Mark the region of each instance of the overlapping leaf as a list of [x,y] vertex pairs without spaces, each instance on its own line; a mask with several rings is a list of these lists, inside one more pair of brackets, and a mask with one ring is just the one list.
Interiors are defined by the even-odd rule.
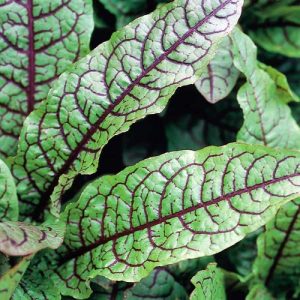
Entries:
[[23,223],[19,222],[13,222],[7,221],[0,224],[0,252],[10,256],[23,256],[31,254],[48,247],[54,249],[58,248],[62,244],[63,240],[64,232],[64,224],[57,222],[48,226],[46,225],[37,226]]
[[231,92],[235,85],[239,75],[239,72],[236,68],[233,63],[233,55],[232,51],[233,43],[229,35],[222,40],[216,53],[214,57],[208,65],[198,81],[195,84],[200,93],[211,103],[215,103],[221,100],[227,96]]
[[92,20],[92,5],[91,0],[60,0],[54,2],[50,0],[37,0],[17,1],[3,0],[0,4],[1,13],[0,20],[0,145],[0,156],[5,157],[15,154],[18,138],[25,118],[33,109],[36,104],[46,98],[52,82],[76,60],[89,51],[89,41],[93,27]]
[[53,212],[59,206],[58,201],[62,193],[70,187],[74,178],[78,173],[91,174],[96,170],[100,153],[105,144],[115,135],[128,130],[131,124],[146,115],[160,112],[166,105],[168,100],[178,87],[193,83],[214,52],[216,44],[221,38],[228,34],[238,20],[243,0],[206,1],[202,0],[177,0],[160,8],[153,13],[135,21],[129,26],[114,34],[109,42],[102,44],[68,71],[62,75],[51,90],[47,99],[26,121],[22,132],[20,144],[14,167],[14,174],[18,181],[17,187],[22,201],[26,201],[26,210],[34,215],[36,219],[47,204],[47,200],[52,194]]
[[206,270],[198,272],[192,279],[192,283],[194,284],[196,288],[192,294],[190,300],[212,300],[216,299],[221,300],[226,300],[225,283],[223,271],[217,268],[216,264],[209,264]]
[[0,162],[0,220],[1,222],[9,220],[14,221],[18,220],[18,212],[19,212],[17,195],[16,191],[16,187],[13,179],[9,169],[6,165],[1,159]]
[[[236,66],[241,72],[245,74],[247,81],[241,88],[238,93],[238,100],[244,113],[244,124],[239,133],[237,139],[248,143],[268,145],[269,146],[296,149],[300,149],[300,129],[291,114],[291,111],[287,104],[285,99],[281,98],[283,92],[282,88],[278,88],[278,83],[274,81],[268,73],[258,67],[256,49],[254,44],[249,37],[236,28],[231,36],[234,42],[234,62]],[[282,85],[285,82],[281,81]],[[290,88],[286,87],[287,91]]]
[[0,278],[0,294],[1,300],[10,300],[16,288],[21,280],[23,275],[28,267],[32,258],[32,254],[21,259],[13,268],[8,271],[2,276]]
[[60,252],[61,258],[59,267],[55,271],[55,280],[62,288],[62,293],[84,298],[90,294],[87,281],[99,274],[113,280],[137,281],[146,276],[154,267],[174,263],[181,260],[214,254],[239,241],[248,233],[255,230],[269,220],[280,206],[299,195],[300,165],[300,153],[292,151],[278,151],[263,147],[238,144],[231,144],[223,147],[209,147],[198,152],[186,151],[171,153],[147,160],[126,169],[115,176],[106,176],[92,183],[85,189],[77,202],[69,205],[62,217],[67,224],[65,243],[65,249]]

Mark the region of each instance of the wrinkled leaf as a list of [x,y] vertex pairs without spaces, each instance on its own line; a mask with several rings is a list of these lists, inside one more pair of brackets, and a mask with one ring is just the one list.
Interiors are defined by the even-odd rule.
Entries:
[[244,113],[244,124],[237,136],[237,140],[255,144],[262,144],[268,146],[296,149],[300,149],[300,129],[292,116],[291,111],[285,100],[281,98],[282,92],[278,90],[277,85],[268,73],[258,67],[256,48],[252,40],[236,28],[231,36],[234,42],[234,61],[235,65],[241,72],[245,74],[247,81],[240,89],[237,97],[240,105]]
[[233,55],[232,51],[233,43],[229,35],[222,40],[216,53],[214,57],[208,65],[198,81],[195,84],[200,93],[211,103],[215,103],[225,98],[231,92],[235,85],[239,76],[239,72],[236,68],[233,63]]
[[10,300],[15,290],[22,278],[29,265],[32,258],[32,255],[28,255],[30,256],[23,257],[13,268],[8,271],[2,276],[0,278],[0,296],[1,300]]
[[64,235],[64,226],[61,222],[57,222],[54,224],[37,226],[19,222],[12,222],[8,221],[6,222],[0,223],[0,251],[5,254],[11,256],[23,256],[31,254],[37,252],[42,249],[48,247],[54,249],[58,248],[62,244]]
[[231,144],[223,147],[209,147],[198,152],[186,151],[171,153],[143,161],[132,167],[127,168],[115,176],[105,176],[88,185],[77,202],[69,205],[61,218],[68,224],[65,239],[65,249],[61,249],[60,267],[55,270],[55,279],[62,288],[62,293],[83,297],[90,294],[87,281],[99,274],[113,280],[136,281],[146,276],[155,267],[174,263],[186,259],[211,255],[232,245],[271,219],[279,207],[300,194],[298,182],[300,178],[299,168],[300,153],[291,151],[278,151],[263,147],[238,144]]
[[196,288],[189,299],[194,300],[212,300],[216,299],[221,300],[226,300],[225,283],[224,275],[221,269],[217,268],[217,264],[209,264],[206,270],[201,271],[196,274],[192,279],[192,283],[194,284]]
[[15,222],[18,218],[19,211],[18,202],[15,183],[13,178],[8,167],[6,165],[1,159],[0,162],[0,220],[1,222],[10,220]]
[[[135,21],[112,36],[111,40],[101,45],[63,74],[51,90],[46,100],[26,119],[14,167],[14,174],[18,181],[17,187],[21,200],[26,202],[26,207],[21,209],[38,220],[52,194],[52,211],[55,215],[59,209],[59,200],[63,192],[70,187],[76,174],[90,174],[96,171],[101,150],[112,137],[128,130],[131,124],[147,115],[161,112],[176,89],[181,86],[194,83],[198,75],[214,53],[216,43],[223,37],[227,35],[236,23],[240,14],[242,0],[228,0],[203,2],[203,0],[177,0],[160,8],[151,14]],[[163,26],[164,30],[159,29]]]
[[53,81],[75,61],[89,51],[89,41],[93,28],[91,0],[71,0],[67,1],[35,0],[19,1],[1,0],[0,33],[0,157],[6,157],[15,154],[18,139],[25,117],[33,110],[34,106],[46,97]]

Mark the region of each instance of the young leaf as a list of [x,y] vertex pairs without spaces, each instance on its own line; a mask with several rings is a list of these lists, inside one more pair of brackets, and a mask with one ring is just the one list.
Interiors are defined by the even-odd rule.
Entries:
[[2,276],[0,278],[0,296],[1,300],[10,300],[16,288],[21,280],[23,275],[28,267],[32,258],[32,255],[28,255],[30,256],[23,257],[13,268],[8,271]]
[[232,144],[222,147],[209,147],[197,152],[187,151],[170,153],[143,161],[132,167],[127,168],[115,176],[105,176],[88,185],[77,202],[69,204],[61,219],[67,223],[65,246],[60,252],[61,258],[59,268],[55,269],[55,282],[59,282],[63,294],[79,297],[88,296],[90,292],[87,281],[91,278],[100,275],[114,280],[137,281],[146,276],[156,267],[174,263],[186,259],[212,255],[234,244],[271,219],[279,207],[300,195],[300,153],[292,151],[278,151],[260,146],[252,146],[240,144]]
[[17,221],[19,212],[18,202],[15,183],[9,169],[4,162],[0,159],[0,222],[7,221]]
[[283,206],[277,213],[275,218],[266,225],[266,231],[258,238],[258,255],[253,267],[254,273],[268,286],[272,286],[274,291],[280,291],[280,289],[286,288],[291,289],[299,284],[300,264],[300,251],[298,246],[300,242],[300,200],[298,199]]
[[296,149],[300,149],[300,129],[291,114],[291,111],[285,100],[281,98],[282,91],[278,92],[278,86],[268,74],[268,73],[258,67],[256,48],[252,40],[236,28],[231,36],[234,42],[234,64],[241,72],[245,74],[247,81],[241,88],[238,93],[238,100],[244,113],[244,124],[237,136],[237,140],[255,144],[262,144],[268,146]]
[[12,222],[8,221],[0,224],[0,251],[5,254],[11,256],[23,256],[31,254],[37,252],[42,249],[48,247],[54,249],[58,248],[62,244],[64,235],[64,225],[59,222],[47,226],[46,224],[39,226],[31,225],[19,222]]
[[211,103],[215,103],[219,101],[228,96],[234,87],[236,83],[239,76],[239,71],[235,67],[233,63],[233,55],[232,51],[233,43],[229,35],[222,40],[216,53],[214,57],[208,65],[198,81],[195,84],[200,93]]
[[225,283],[224,275],[221,269],[217,268],[217,264],[209,264],[206,270],[198,272],[192,279],[192,283],[194,284],[196,288],[192,294],[190,300],[211,300],[215,299],[222,300],[226,300]]
[[71,0],[65,1],[37,0],[17,1],[3,0],[0,5],[1,9],[0,30],[0,60],[1,64],[0,71],[0,156],[5,157],[15,154],[18,139],[25,117],[33,110],[34,106],[46,97],[52,82],[76,60],[81,56],[85,55],[89,50],[89,40],[93,29],[92,18],[92,5],[91,0]]
[[37,219],[44,210],[51,194],[53,213],[58,213],[60,195],[69,188],[77,174],[90,174],[96,171],[101,150],[112,137],[128,130],[131,124],[147,115],[161,112],[176,89],[181,86],[194,83],[214,52],[218,41],[229,33],[238,20],[243,0],[213,0],[209,1],[197,0],[178,0],[163,6],[151,14],[137,20],[113,35],[110,41],[102,44],[60,77],[51,90],[46,100],[26,119],[14,167],[14,174],[18,181],[17,185],[21,200],[26,202],[25,211]]

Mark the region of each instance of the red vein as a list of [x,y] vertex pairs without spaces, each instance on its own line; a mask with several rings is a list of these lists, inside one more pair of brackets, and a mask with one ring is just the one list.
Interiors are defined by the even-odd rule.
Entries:
[[[145,69],[123,92],[116,100],[113,104],[108,107],[107,109],[94,125],[88,130],[84,137],[71,154],[62,167],[56,174],[54,179],[45,192],[41,196],[42,199],[49,199],[55,187],[57,186],[60,176],[67,173],[70,168],[79,155],[82,149],[89,141],[91,137],[95,134],[98,129],[100,125],[113,110],[117,106],[121,103],[126,96],[131,93],[135,86],[150,72],[157,67],[160,63],[189,37],[201,26],[207,22],[210,18],[214,16],[228,4],[232,2],[232,0],[227,0],[219,6],[208,15],[200,21],[193,27],[189,30],[176,42],[164,53],[155,60],[152,65]],[[33,218],[38,218],[39,214],[45,209],[47,205],[47,201],[40,201],[40,205],[37,206],[35,211],[33,214]]]
[[293,230],[295,224],[300,213],[300,206],[298,206],[298,209],[293,217],[293,218],[288,228],[284,239],[281,244],[275,257],[272,265],[266,278],[265,283],[267,285],[269,285],[271,279],[274,273],[278,263],[282,256],[284,249],[284,248],[288,241]]
[[33,0],[28,0],[27,4],[28,18],[28,31],[29,33],[28,37],[29,41],[28,54],[28,76],[29,84],[26,91],[27,95],[27,113],[29,114],[34,108],[35,83],[35,59],[34,38],[34,27],[33,6]]
[[211,205],[217,204],[222,201],[226,200],[228,201],[235,196],[239,196],[246,193],[250,193],[255,190],[260,188],[264,188],[264,189],[268,186],[300,175],[299,173],[295,173],[297,174],[288,175],[278,178],[274,178],[270,180],[248,187],[223,195],[209,201],[192,206],[175,213],[159,218],[158,219],[136,227],[125,230],[123,232],[119,232],[111,236],[106,237],[102,237],[93,243],[89,245],[68,253],[61,261],[63,263],[67,260],[80,256],[90,251],[99,246],[109,242],[113,240],[115,241],[120,238],[134,233],[138,231],[144,230],[160,224],[165,222],[171,219],[181,217],[188,213],[193,212],[201,208],[205,208]]

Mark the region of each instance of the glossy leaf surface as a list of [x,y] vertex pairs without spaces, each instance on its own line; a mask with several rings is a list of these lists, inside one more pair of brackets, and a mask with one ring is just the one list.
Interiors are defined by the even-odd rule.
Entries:
[[46,0],[23,0],[19,1],[1,0],[0,5],[1,14],[0,19],[0,129],[0,156],[5,157],[15,154],[18,138],[25,118],[39,102],[46,98],[53,81],[75,61],[89,51],[89,42],[93,27],[92,14],[92,0],[60,0],[56,1]]
[[77,202],[69,205],[62,217],[67,224],[65,243],[65,250],[61,251],[60,267],[55,270],[55,280],[63,287],[62,294],[89,295],[86,281],[98,275],[104,276],[112,280],[136,281],[148,275],[151,270],[157,266],[171,264],[184,259],[210,255],[220,251],[239,241],[248,233],[255,230],[273,217],[277,209],[289,200],[295,199],[299,194],[299,170],[300,156],[298,152],[288,151],[278,151],[259,146],[251,146],[240,144],[232,144],[222,147],[209,147],[197,152],[187,151],[171,153],[143,161],[135,166],[127,168],[115,176],[105,176],[92,183],[85,189]]
[[77,174],[90,174],[96,171],[100,152],[104,146],[113,136],[128,130],[131,124],[147,115],[162,111],[169,99],[178,87],[194,83],[202,69],[208,62],[218,41],[229,33],[238,20],[243,0],[206,1],[202,0],[177,0],[160,8],[151,14],[135,21],[128,26],[113,35],[110,41],[102,44],[60,77],[51,90],[46,101],[26,120],[22,133],[20,145],[14,167],[14,174],[18,181],[18,191],[22,200],[26,202],[26,211],[37,219],[44,210],[51,194],[53,206],[52,212],[56,214],[59,209],[59,200],[63,192],[69,188]]
[[211,103],[215,103],[221,100],[227,96],[231,92],[235,85],[239,76],[239,72],[236,68],[233,63],[233,54],[232,50],[233,46],[230,36],[227,36],[222,40],[214,57],[211,61],[207,66],[205,70],[201,75],[200,79],[195,84],[200,93]]

